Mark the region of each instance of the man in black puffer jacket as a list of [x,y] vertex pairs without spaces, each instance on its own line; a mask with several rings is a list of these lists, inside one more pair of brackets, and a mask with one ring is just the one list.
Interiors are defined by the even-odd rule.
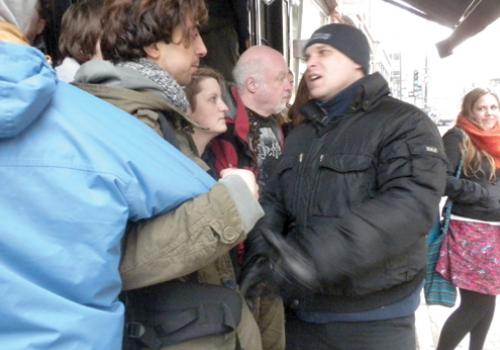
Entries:
[[[280,280],[281,290],[288,296],[287,349],[407,350],[416,348],[414,314],[418,305],[426,260],[425,236],[434,221],[445,185],[446,163],[440,136],[432,121],[419,109],[389,96],[390,91],[384,78],[377,73],[367,75],[369,63],[369,45],[363,33],[354,27],[342,24],[329,24],[317,30],[305,46],[305,54],[307,65],[306,78],[312,99],[303,109],[307,122],[292,131],[286,141],[283,154],[262,201],[266,214],[253,234],[254,241],[265,247],[260,252],[272,263],[267,265],[257,258],[257,266],[272,266],[267,272],[269,281]],[[246,284],[252,284],[252,277],[259,275],[248,273]]]

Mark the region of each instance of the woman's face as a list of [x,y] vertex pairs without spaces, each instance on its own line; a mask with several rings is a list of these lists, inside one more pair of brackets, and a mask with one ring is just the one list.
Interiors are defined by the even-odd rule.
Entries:
[[471,118],[484,130],[490,130],[494,128],[497,124],[499,120],[500,116],[498,100],[491,94],[485,94],[476,101],[472,108],[472,113]]
[[225,116],[229,109],[222,99],[221,88],[216,79],[212,78],[206,78],[200,82],[200,92],[195,97],[195,108],[192,113],[192,118],[202,126],[202,127],[206,129],[201,131],[212,134],[215,136],[225,132],[227,128],[225,121]]

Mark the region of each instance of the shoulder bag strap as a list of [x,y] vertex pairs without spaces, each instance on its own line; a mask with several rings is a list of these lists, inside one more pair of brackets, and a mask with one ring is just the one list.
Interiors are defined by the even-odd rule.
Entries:
[[[445,209],[445,213],[442,232],[445,234],[448,232],[448,228],[451,215],[452,205],[453,207],[453,203],[452,201],[448,199],[446,203]],[[461,159],[456,171],[455,178],[460,178],[460,176],[463,166],[463,159]]]

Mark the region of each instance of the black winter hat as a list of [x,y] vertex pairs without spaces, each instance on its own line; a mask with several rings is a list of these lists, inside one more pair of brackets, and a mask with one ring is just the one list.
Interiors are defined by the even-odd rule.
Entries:
[[370,47],[367,39],[363,32],[351,25],[336,23],[323,26],[315,31],[304,47],[304,52],[311,44],[321,43],[329,45],[340,51],[356,63],[362,66],[365,73],[368,73],[369,69],[370,53]]

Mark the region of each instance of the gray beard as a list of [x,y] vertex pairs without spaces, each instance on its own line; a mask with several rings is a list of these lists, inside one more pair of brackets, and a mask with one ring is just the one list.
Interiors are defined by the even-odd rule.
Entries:
[[286,103],[284,102],[282,103],[281,103],[273,110],[273,114],[278,114],[282,112],[282,111],[286,109]]

